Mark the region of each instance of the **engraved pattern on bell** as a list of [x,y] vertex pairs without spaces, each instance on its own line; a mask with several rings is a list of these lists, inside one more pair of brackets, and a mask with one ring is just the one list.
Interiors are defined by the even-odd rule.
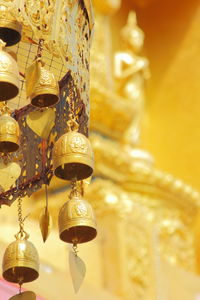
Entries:
[[38,278],[39,274],[39,257],[36,249],[33,244],[25,239],[18,239],[9,245],[6,250],[3,259],[3,266],[2,264],[3,272],[3,278],[9,282],[20,283],[24,283],[33,281]]
[[19,126],[16,120],[6,113],[7,114],[3,114],[0,118],[0,152],[4,153],[8,153],[17,151],[19,147],[19,138],[20,134],[19,130]]
[[88,149],[87,142],[86,144],[85,138],[83,138],[80,136],[78,136],[76,135],[72,136],[70,141],[69,142],[70,147],[73,153],[74,152],[87,153]]
[[78,180],[82,180],[87,178],[91,176],[93,172],[94,164],[94,158],[92,148],[89,139],[82,134],[74,131],[70,131],[64,135],[59,138],[54,147],[53,154],[53,162],[55,175],[60,178],[66,180],[72,180],[75,178]]
[[91,205],[80,196],[72,196],[74,197],[64,204],[59,213],[58,223],[59,227],[60,239],[64,241],[64,242],[76,244],[83,243],[93,240],[97,234],[95,217]]
[[[37,79],[35,83],[33,83],[33,89],[32,93],[30,97],[32,105],[38,107],[50,107],[58,103],[59,99],[59,89],[58,84],[54,76],[54,74],[40,65],[39,64],[40,71],[40,75]],[[28,78],[25,80],[29,80]]]
[[74,206],[77,215],[80,216],[84,217],[87,216],[88,213],[87,208],[83,203],[79,203],[75,205],[75,208]]
[[54,75],[52,73],[48,72],[43,68],[41,68],[41,72],[40,83],[42,85],[51,85],[56,87]]
[[[19,92],[20,81],[19,80],[19,72],[18,68],[17,63],[13,57],[4,51],[0,49],[0,101],[6,101],[11,99],[17,96]],[[0,40],[1,44],[1,49],[2,47],[2,40]]]

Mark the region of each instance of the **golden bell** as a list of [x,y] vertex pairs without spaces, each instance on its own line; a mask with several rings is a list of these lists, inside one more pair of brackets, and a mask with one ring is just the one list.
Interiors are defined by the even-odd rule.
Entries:
[[33,85],[32,91],[30,97],[31,103],[32,105],[40,108],[49,107],[50,107],[58,103],[59,99],[59,89],[58,84],[55,78],[53,73],[52,73],[46,69],[40,64],[39,65],[39,76],[36,78],[36,82],[32,82],[32,87]]
[[4,41],[6,44],[6,46],[12,46],[20,42],[21,38],[21,34],[22,28],[21,24],[14,20],[7,19],[3,18],[0,17],[0,39]]
[[64,204],[59,213],[58,223],[59,229],[60,239],[65,242],[75,244],[84,243],[93,240],[97,234],[95,218],[93,212],[91,205],[86,201],[78,195],[74,195],[68,202]]
[[25,239],[18,239],[9,245],[6,250],[3,259],[3,266],[2,264],[3,272],[3,278],[10,282],[16,283],[20,283],[20,284],[33,281],[38,278],[39,274],[39,259],[37,251],[33,244]]
[[53,165],[55,176],[62,179],[67,180],[74,180],[72,179],[81,180],[86,179],[92,175],[94,166],[94,160],[92,148],[89,139],[82,134],[78,132],[74,131],[70,131],[59,138],[57,142],[55,143],[53,151]]
[[9,54],[1,49],[4,45],[1,39],[0,41],[0,101],[6,101],[11,99],[17,96],[19,92],[20,81],[19,78],[19,72],[16,60]]
[[6,112],[6,113],[1,116],[0,117],[0,152],[7,153],[14,152],[18,150],[19,148],[19,138],[20,134],[19,130],[19,126],[16,120],[13,118]]

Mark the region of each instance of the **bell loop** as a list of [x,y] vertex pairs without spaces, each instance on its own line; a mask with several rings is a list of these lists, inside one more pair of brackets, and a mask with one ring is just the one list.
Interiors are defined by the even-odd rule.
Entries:
[[4,103],[3,101],[3,106],[1,107],[0,114],[3,115],[10,115],[11,112],[8,106],[7,105],[7,101],[5,101]]
[[29,235],[25,230],[21,231],[21,229],[15,236],[16,240],[28,240],[29,236]]
[[68,119],[67,123],[69,131],[73,131],[78,132],[79,126],[78,122],[74,119],[76,118],[72,116],[74,115],[70,113],[69,117],[69,121]]

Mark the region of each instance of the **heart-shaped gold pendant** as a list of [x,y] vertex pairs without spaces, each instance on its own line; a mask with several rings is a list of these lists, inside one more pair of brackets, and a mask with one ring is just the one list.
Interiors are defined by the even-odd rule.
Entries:
[[18,164],[14,162],[6,164],[5,164],[2,162],[0,162],[0,184],[1,186],[5,191],[11,187],[16,181],[19,177],[21,173],[21,168]]
[[34,111],[29,114],[26,119],[26,122],[29,127],[39,136],[44,139],[48,139],[50,133],[55,123],[55,113],[54,109],[50,108],[49,108],[42,111]]

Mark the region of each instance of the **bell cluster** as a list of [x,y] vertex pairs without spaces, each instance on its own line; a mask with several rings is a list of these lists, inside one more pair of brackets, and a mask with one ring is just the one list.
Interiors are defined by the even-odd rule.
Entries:
[[[69,126],[69,131],[59,138],[55,144],[53,150],[53,167],[55,176],[66,181],[71,181],[72,188],[67,201],[60,210],[58,220],[60,240],[72,244],[74,248],[79,244],[93,240],[97,234],[95,217],[91,206],[83,197],[84,194],[78,188],[79,184],[84,185],[84,181],[92,176],[94,165],[94,158],[92,148],[89,139],[84,135],[78,132],[78,128],[74,129]],[[20,90],[20,82],[18,65],[16,61],[6,48],[20,42],[22,26],[15,21],[0,20],[0,101],[6,102],[2,105],[0,120],[0,152],[5,153],[9,153],[17,151],[19,147],[20,132],[18,123],[11,115],[7,102],[17,96]],[[3,276],[6,281],[17,283],[21,286],[23,283],[30,282],[38,278],[39,274],[39,257],[36,249],[32,243],[28,240],[29,236],[25,231],[21,231],[15,236],[16,240],[8,246],[5,252],[3,260]],[[30,100],[32,105],[39,108],[51,107],[59,102],[59,88],[54,76],[50,71],[46,69],[42,59],[42,40],[38,47],[38,54],[32,65],[28,68],[25,75],[26,81],[26,93]]]

